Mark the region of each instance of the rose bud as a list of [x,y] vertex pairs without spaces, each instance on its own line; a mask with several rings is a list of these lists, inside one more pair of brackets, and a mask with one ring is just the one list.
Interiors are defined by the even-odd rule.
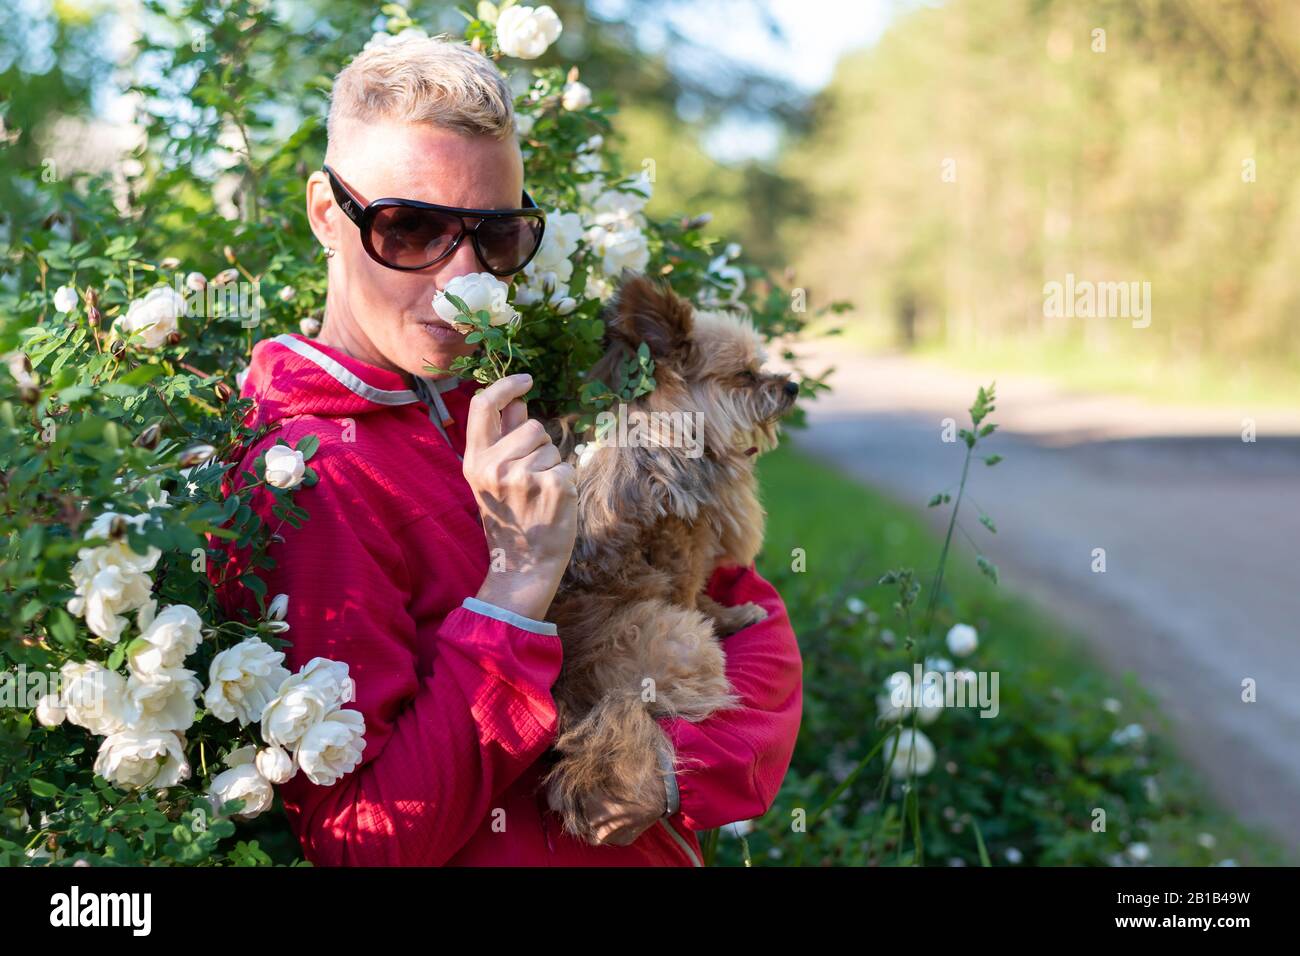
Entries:
[[170,271],[177,269],[180,265],[180,259],[176,257],[166,257],[159,262],[159,268]]
[[98,327],[102,319],[102,313],[96,306],[90,306],[87,311],[87,322],[89,327]]
[[120,515],[115,515],[112,520],[109,527],[109,538],[114,539],[119,539],[125,535],[127,528],[127,524],[124,518]]
[[97,306],[99,299],[99,295],[96,289],[92,287],[85,288],[84,299],[87,306],[92,308]]
[[237,261],[235,253],[232,247],[226,244],[223,249],[223,253],[228,263],[233,265]]
[[223,404],[228,402],[233,394],[231,388],[223,382],[217,382],[214,386],[214,392],[217,399]]
[[182,337],[179,332],[170,332],[166,339],[167,343],[174,346],[180,344]]
[[187,274],[185,281],[186,288],[192,291],[202,291],[206,288],[207,280],[202,273],[195,271]]
[[213,286],[223,286],[231,282],[237,281],[240,275],[238,269],[230,268],[218,273],[212,280]]
[[145,428],[133,442],[135,446],[151,450],[157,446],[161,436],[161,426],[156,423]]
[[178,461],[178,465],[183,468],[196,466],[211,459],[216,453],[215,447],[209,444],[200,444],[191,446],[183,451]]
[[120,357],[124,352],[126,347],[124,341],[120,339],[114,339],[110,346],[110,352],[115,357]]

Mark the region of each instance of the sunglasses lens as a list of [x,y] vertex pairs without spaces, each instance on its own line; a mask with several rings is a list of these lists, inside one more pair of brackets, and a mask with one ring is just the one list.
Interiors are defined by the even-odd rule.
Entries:
[[513,216],[496,219],[487,219],[481,222],[475,235],[485,264],[496,273],[511,273],[521,268],[535,252],[541,240],[542,223],[538,218],[523,216]]
[[380,208],[374,217],[371,229],[371,240],[376,253],[387,263],[404,268],[418,268],[432,263],[445,254],[460,233],[461,223],[458,218],[432,210],[398,206]]

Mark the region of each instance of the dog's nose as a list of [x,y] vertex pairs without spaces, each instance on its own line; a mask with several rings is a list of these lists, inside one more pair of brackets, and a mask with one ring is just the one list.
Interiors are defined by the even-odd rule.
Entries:
[[793,397],[799,393],[799,386],[797,382],[790,380],[785,383],[784,390],[786,394]]

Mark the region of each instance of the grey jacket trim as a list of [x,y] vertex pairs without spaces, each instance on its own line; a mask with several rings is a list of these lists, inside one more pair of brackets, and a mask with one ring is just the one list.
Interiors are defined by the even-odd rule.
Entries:
[[462,606],[469,610],[495,619],[534,633],[551,636],[558,636],[557,626],[552,622],[540,621],[525,617],[507,609],[488,603],[473,597],[465,598]]
[[369,385],[330,356],[311,345],[288,334],[281,334],[272,340],[288,348],[317,365],[337,381],[355,394],[377,404],[394,406],[414,403],[420,400],[412,390],[385,390]]
[[668,743],[664,742],[660,744],[658,756],[660,766],[665,773],[665,781],[667,793],[667,808],[664,816],[670,817],[676,814],[680,808],[680,793],[673,760]]

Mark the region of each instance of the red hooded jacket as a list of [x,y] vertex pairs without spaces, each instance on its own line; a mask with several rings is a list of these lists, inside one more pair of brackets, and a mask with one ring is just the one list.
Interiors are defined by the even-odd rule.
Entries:
[[[723,605],[754,601],[768,610],[768,619],[726,638],[727,673],[745,705],[696,723],[666,718],[659,721],[679,755],[671,813],[626,847],[590,846],[565,834],[538,787],[542,757],[555,737],[557,718],[551,688],[561,670],[562,648],[555,627],[473,599],[488,571],[489,555],[476,502],[462,475],[463,428],[475,382],[417,380],[414,392],[401,377],[298,335],[282,335],[257,344],[242,395],[256,400],[251,424],[277,426],[244,454],[237,476],[271,445],[317,435],[321,445],[310,463],[320,481],[294,493],[311,517],[298,530],[271,515],[271,495],[255,492],[254,509],[284,538],[269,551],[276,567],[259,571],[271,594],[289,594],[286,666],[295,671],[317,656],[347,662],[357,687],[354,707],[366,718],[363,762],[332,786],[315,786],[301,772],[278,790],[307,859],[319,865],[701,865],[697,831],[759,816],[770,807],[789,766],[801,718],[801,657],[783,602],[752,567],[718,569],[708,590]],[[223,585],[220,597],[229,613],[256,606],[247,590]],[[235,551],[226,581],[238,572],[241,556]]]

